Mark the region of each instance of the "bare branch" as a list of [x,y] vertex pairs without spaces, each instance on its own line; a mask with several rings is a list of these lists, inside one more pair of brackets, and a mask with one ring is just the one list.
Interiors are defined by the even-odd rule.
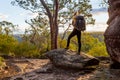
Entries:
[[40,1],[45,9],[50,19],[52,17],[51,13],[48,7],[44,1],[45,0],[40,0]]
[[55,25],[56,29],[55,27],[57,34],[58,32],[58,25],[57,21],[58,23],[57,19],[58,21],[58,16],[59,4],[58,0],[55,0],[55,14],[54,12],[55,16],[54,19]]
[[66,33],[70,27],[71,25],[70,23],[68,27],[66,30],[65,30],[61,39],[61,42],[63,40],[66,34]]

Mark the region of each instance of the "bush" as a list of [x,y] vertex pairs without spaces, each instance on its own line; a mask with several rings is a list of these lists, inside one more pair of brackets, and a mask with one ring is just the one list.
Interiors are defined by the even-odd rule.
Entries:
[[99,38],[95,38],[88,33],[83,33],[85,34],[82,34],[81,40],[82,46],[81,50],[84,52],[87,52],[93,48],[95,44],[97,44],[101,42],[97,39]]
[[14,37],[6,35],[0,34],[0,54],[11,55],[11,53],[13,53],[17,43],[19,42],[14,38]]
[[[89,54],[93,56],[108,56],[105,45],[103,39],[104,41],[104,38],[103,33],[97,33],[91,32],[93,33],[88,33],[84,32],[86,33],[82,33],[81,37],[81,41],[82,45],[81,50],[82,51]],[[70,45],[70,49],[78,51],[77,50],[78,46],[77,42],[77,38],[75,37],[74,36],[71,40]],[[64,47],[66,43],[65,43],[64,39],[62,43],[61,41],[62,47]]]
[[102,43],[98,43],[100,44],[96,44],[91,50],[89,50],[88,54],[89,54],[96,57],[99,56],[108,56],[108,53],[107,53],[105,45]]
[[0,67],[4,66],[4,62],[3,64],[4,60],[1,56],[0,58]]
[[20,42],[16,47],[15,51],[14,52],[16,56],[23,57],[31,57],[31,58],[35,57],[39,57],[40,56],[38,48],[34,45],[28,42]]

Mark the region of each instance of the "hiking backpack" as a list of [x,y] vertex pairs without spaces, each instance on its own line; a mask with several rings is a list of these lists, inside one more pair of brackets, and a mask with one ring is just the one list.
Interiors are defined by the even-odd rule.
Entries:
[[77,30],[84,31],[86,28],[85,20],[84,17],[79,15],[80,16],[77,16],[74,18],[75,20],[73,24],[73,25]]

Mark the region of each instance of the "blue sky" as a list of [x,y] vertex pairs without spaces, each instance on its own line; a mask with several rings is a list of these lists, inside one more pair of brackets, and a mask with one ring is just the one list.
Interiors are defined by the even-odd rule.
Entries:
[[[1,0],[0,3],[0,21],[3,21],[4,20],[12,22],[13,24],[17,24],[21,27],[19,27],[20,30],[24,30],[25,27],[29,25],[25,24],[25,20],[31,18],[35,17],[37,14],[33,14],[32,12],[28,11],[27,11],[23,9],[18,6],[12,6],[11,3],[12,0]],[[99,6],[101,1],[102,0],[91,0],[91,2],[93,9],[93,18],[97,19],[96,20],[96,22],[94,26],[95,27],[90,27],[94,25],[88,26],[87,31],[93,31],[98,29],[97,26],[98,28],[99,26],[99,30],[104,31],[107,25],[106,26],[106,22],[108,18],[106,9],[103,9],[103,8]]]

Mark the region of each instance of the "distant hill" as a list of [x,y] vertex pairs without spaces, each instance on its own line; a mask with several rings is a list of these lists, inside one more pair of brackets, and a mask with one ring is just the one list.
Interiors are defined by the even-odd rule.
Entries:
[[104,32],[90,32],[90,35],[94,37],[94,38],[98,38],[99,40],[99,41],[103,42],[104,40]]
[[21,35],[17,34],[14,35],[14,36],[20,43],[22,40],[22,39]]
[[[95,38],[98,38],[102,43],[104,40],[104,32],[85,32],[82,34],[89,34]],[[22,36],[19,34],[15,34],[14,36],[20,43],[22,40]],[[71,33],[69,32],[65,35],[65,39],[67,39],[69,34]],[[64,35],[62,33],[58,35],[61,37]]]

